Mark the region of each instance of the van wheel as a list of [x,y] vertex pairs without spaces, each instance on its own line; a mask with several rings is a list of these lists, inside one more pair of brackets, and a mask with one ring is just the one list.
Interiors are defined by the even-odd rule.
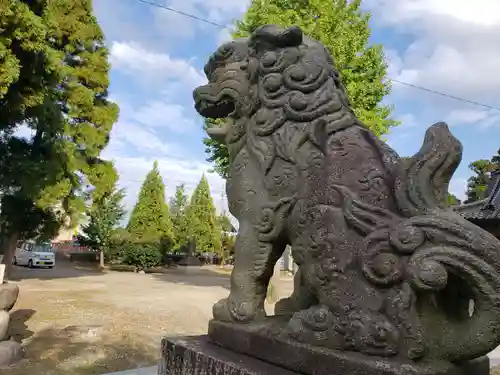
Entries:
[[14,255],[13,259],[12,263],[14,264],[12,265],[17,265],[17,259]]
[[29,260],[28,265],[29,268],[33,268],[33,261],[31,260]]

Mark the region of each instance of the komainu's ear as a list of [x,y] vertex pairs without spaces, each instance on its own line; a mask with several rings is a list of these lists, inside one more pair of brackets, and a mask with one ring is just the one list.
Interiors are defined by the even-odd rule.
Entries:
[[282,48],[299,46],[303,41],[303,32],[298,26],[292,26],[285,29],[275,25],[264,25],[256,29],[252,34],[250,38],[250,44],[254,46],[258,46],[262,44],[269,44],[275,47]]

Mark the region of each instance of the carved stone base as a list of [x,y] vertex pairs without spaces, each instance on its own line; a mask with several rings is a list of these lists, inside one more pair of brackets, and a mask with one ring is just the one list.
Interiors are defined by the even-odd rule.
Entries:
[[200,375],[204,374],[209,375],[298,375],[296,373],[265,363],[257,359],[252,358],[226,350],[209,342],[208,337],[206,335],[201,336],[174,338],[166,338],[162,340],[162,358],[158,370],[158,375]]
[[370,357],[356,353],[335,351],[312,347],[277,337],[276,333],[282,328],[276,318],[269,318],[263,323],[239,324],[233,324],[216,321],[211,321],[209,325],[209,338],[211,342],[231,350],[304,375],[463,375],[489,375],[489,359],[484,357],[471,361],[455,365],[448,362],[404,362],[390,358]]

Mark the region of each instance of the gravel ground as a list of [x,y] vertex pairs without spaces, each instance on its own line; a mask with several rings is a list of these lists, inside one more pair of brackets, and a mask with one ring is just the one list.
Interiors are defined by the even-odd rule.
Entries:
[[[170,270],[165,274],[139,274],[124,272],[101,272],[60,262],[54,269],[38,269],[16,268],[13,274],[20,284],[21,292],[18,302],[12,313],[11,333],[16,340],[22,341],[26,351],[25,359],[10,369],[1,372],[7,375],[19,375],[31,373],[50,375],[72,374],[79,375],[93,375],[153,365],[157,362],[160,339],[165,336],[205,334],[213,303],[228,294],[229,279],[226,274],[218,272],[213,268],[195,268]],[[292,288],[291,278],[284,277],[280,283],[279,291],[281,296],[289,294]]]

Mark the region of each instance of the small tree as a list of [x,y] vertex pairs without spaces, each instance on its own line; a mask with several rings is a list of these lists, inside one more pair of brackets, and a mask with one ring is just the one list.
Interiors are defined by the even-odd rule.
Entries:
[[78,242],[83,245],[100,251],[100,264],[103,269],[105,256],[109,258],[110,253],[112,246],[113,236],[115,232],[126,212],[122,203],[125,196],[125,189],[118,189],[116,184],[112,191],[104,195],[93,202],[88,213],[89,222],[83,226],[82,230],[83,234],[78,236]]
[[216,211],[210,191],[209,184],[204,174],[193,193],[188,207],[186,216],[189,224],[189,236],[194,238],[199,249],[203,251],[219,253],[221,249],[220,240],[220,228],[217,222]]
[[138,200],[131,214],[127,229],[131,235],[140,240],[148,240],[154,242],[159,242],[163,238],[173,239],[172,224],[168,206],[165,201],[165,186],[162,180],[158,167],[158,162],[155,161],[152,170],[148,173],[142,186],[139,195]]
[[497,154],[492,157],[491,161],[494,165],[494,169],[499,170],[500,170],[500,149],[498,149],[497,152]]
[[475,174],[468,179],[467,189],[466,193],[467,197],[465,203],[469,203],[480,200],[486,198],[486,192],[490,179],[490,174],[495,168],[495,166],[490,160],[483,159],[472,162],[469,166],[469,169]]

